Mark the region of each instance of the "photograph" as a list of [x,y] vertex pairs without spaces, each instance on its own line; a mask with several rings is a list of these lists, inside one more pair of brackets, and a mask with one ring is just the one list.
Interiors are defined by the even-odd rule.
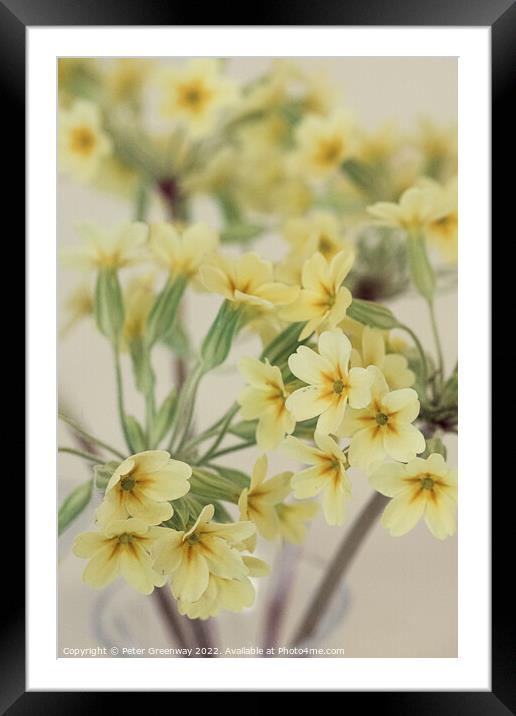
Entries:
[[458,650],[458,240],[458,57],[348,56],[332,57],[102,57],[57,57],[57,385],[58,389],[57,530],[57,658],[458,658]]

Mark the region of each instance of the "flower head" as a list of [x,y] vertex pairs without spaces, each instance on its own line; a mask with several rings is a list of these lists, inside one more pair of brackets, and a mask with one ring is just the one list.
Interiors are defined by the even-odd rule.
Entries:
[[262,309],[267,309],[292,303],[298,297],[299,289],[274,281],[273,267],[271,262],[262,259],[255,253],[248,253],[238,257],[233,257],[218,255],[209,263],[202,266],[200,270],[200,278],[207,289],[220,294],[232,302],[250,305]]
[[458,244],[458,210],[457,177],[455,177],[444,186],[430,180],[425,180],[424,186],[434,193],[435,216],[426,228],[425,234],[430,243],[437,248],[445,260],[452,262],[457,262]]
[[408,367],[408,362],[404,355],[396,353],[386,353],[386,343],[384,333],[378,329],[364,326],[362,334],[361,351],[353,349],[351,356],[351,365],[366,367],[370,365],[376,366],[382,373],[386,380],[390,390],[409,387],[414,384],[415,374]]
[[321,333],[318,344],[318,353],[305,346],[300,346],[295,354],[291,355],[288,362],[291,372],[308,385],[295,391],[287,398],[286,405],[298,422],[318,416],[317,431],[326,434],[335,432],[342,422],[348,401],[352,408],[362,408],[369,404],[371,397],[371,376],[364,368],[356,367],[349,369],[351,346],[349,339],[339,330]]
[[284,309],[281,313],[282,317],[292,321],[308,321],[300,335],[300,340],[306,338],[315,330],[334,329],[345,316],[352,299],[350,291],[342,285],[353,264],[355,254],[351,251],[341,251],[330,260],[325,259],[323,255],[317,252],[303,264],[301,281],[302,287],[298,300]]
[[191,619],[207,619],[216,615],[222,610],[234,612],[239,612],[253,604],[255,596],[255,590],[249,577],[257,577],[266,575],[269,571],[268,564],[254,557],[244,555],[242,559],[248,570],[248,575],[237,579],[227,579],[210,574],[207,589],[197,602],[189,602],[185,600],[178,600],[178,609],[180,613],[187,616]]
[[416,391],[411,388],[407,388],[390,391],[383,375],[376,367],[370,366],[368,370],[374,379],[371,391],[372,397],[370,404],[364,409],[347,411],[338,432],[340,436],[352,436],[349,452],[349,461],[352,466],[367,470],[377,462],[382,460],[387,456],[397,461],[406,462],[425,450],[425,440],[423,435],[412,423],[419,415],[420,405]]
[[250,574],[241,554],[243,544],[255,533],[255,527],[251,521],[222,524],[211,521],[214,514],[213,505],[207,505],[203,509],[194,525],[188,531],[178,531],[170,529],[156,545],[154,552],[156,557],[155,568],[170,576],[172,593],[178,600],[186,602],[197,602],[207,590],[210,582],[210,574],[225,579],[241,579]]
[[381,520],[384,527],[388,529],[393,536],[400,536],[411,530],[423,516],[427,526],[436,538],[443,539],[454,534],[456,527],[457,471],[448,467],[442,455],[434,453],[426,459],[416,458],[405,464],[393,463],[383,465],[370,476],[370,482],[375,489],[392,499],[386,507]]
[[151,225],[149,235],[149,242],[150,250],[158,263],[166,268],[172,276],[183,275],[190,278],[196,275],[200,266],[216,249],[218,245],[218,235],[206,225],[201,223],[193,225],[181,231],[168,222]]
[[93,588],[98,589],[105,587],[120,575],[136,590],[145,594],[151,594],[155,586],[163,586],[166,579],[153,568],[152,548],[156,541],[162,534],[164,528],[150,527],[140,519],[131,518],[123,520],[117,520],[101,528],[100,532],[86,532],[77,536],[73,546],[73,551],[76,556],[90,560],[83,574],[83,580]]
[[61,109],[59,113],[59,128],[58,132],[59,162],[63,170],[70,173],[80,181],[88,181],[96,174],[100,161],[111,152],[111,141],[102,129],[102,124],[100,111],[96,104],[82,100],[77,100],[70,109]]
[[277,512],[275,508],[290,493],[290,480],[293,472],[283,472],[267,480],[266,478],[268,463],[267,458],[264,454],[256,462],[252,472],[250,486],[242,491],[238,502],[241,520],[251,520],[256,526],[258,531],[264,538],[272,540],[277,536],[279,529],[279,522]]
[[95,270],[105,268],[116,269],[128,267],[133,265],[141,260],[141,250],[147,235],[147,226],[140,222],[123,225],[109,230],[104,230],[87,223],[78,224],[76,229],[82,241],[81,245],[64,251],[62,255],[66,263],[75,267]]
[[168,68],[161,73],[160,86],[162,99],[161,104],[161,111],[164,117],[177,119],[186,126],[190,134],[198,136],[204,134],[212,128],[221,110],[234,100],[236,96],[236,88],[233,82],[220,75],[220,63],[214,59],[196,59],[190,61],[180,69]]
[[402,193],[398,203],[386,202],[379,202],[367,208],[368,212],[382,223],[410,231],[423,229],[440,215],[435,203],[435,196],[432,190],[425,186],[413,186]]
[[169,519],[173,513],[173,508],[169,501],[177,499],[185,495],[190,489],[189,481],[192,471],[190,466],[183,462],[171,459],[168,451],[158,450],[151,450],[132,455],[120,464],[109,481],[103,502],[96,512],[97,519],[103,524],[107,524],[114,520],[125,519],[129,516],[139,518],[147,524],[158,524]]
[[278,518],[280,535],[288,542],[294,544],[298,544],[304,541],[306,534],[306,523],[310,521],[315,515],[320,507],[315,500],[305,500],[286,503],[282,503],[276,506],[276,510]]
[[291,456],[311,467],[296,473],[292,479],[292,486],[295,496],[300,499],[310,498],[323,492],[323,509],[327,523],[331,525],[342,525],[345,519],[345,505],[351,494],[351,488],[346,472],[347,459],[345,455],[336,442],[329,436],[316,432],[314,438],[317,446],[313,447],[289,435],[285,440],[284,446]]
[[297,160],[300,170],[304,171],[311,177],[322,179],[327,178],[337,171],[344,159],[350,155],[352,139],[352,131],[350,121],[342,112],[336,112],[326,117],[310,115],[303,119],[296,131],[297,146]]
[[284,385],[280,369],[267,363],[251,357],[244,357],[239,364],[239,370],[249,384],[238,396],[238,401],[241,407],[241,415],[244,420],[253,420],[258,419],[256,434],[256,441],[259,448],[265,451],[275,449],[279,444],[285,435],[293,432],[295,425],[295,419],[286,407],[287,392]]

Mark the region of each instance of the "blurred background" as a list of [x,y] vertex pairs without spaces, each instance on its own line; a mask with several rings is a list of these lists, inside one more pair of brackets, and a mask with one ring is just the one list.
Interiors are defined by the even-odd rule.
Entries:
[[[457,656],[457,537],[442,542],[433,538],[423,523],[402,538],[392,538],[378,523],[357,556],[316,641],[318,646],[345,648],[345,657],[450,657]],[[322,66],[342,93],[344,103],[364,127],[373,130],[392,120],[402,131],[412,131],[423,116],[444,127],[457,122],[457,62],[455,58],[295,58],[301,66],[311,70]],[[92,527],[94,502],[59,539],[59,617],[58,656],[63,649],[102,646],[170,647],[171,637],[154,600],[138,594],[120,582],[98,594],[80,580],[86,562],[71,555],[70,546],[75,535]],[[260,580],[254,607],[241,614],[222,613],[215,628],[221,647],[259,646],[266,618],[266,605],[278,574],[289,577],[291,599],[276,643],[286,645],[330,558],[372,492],[364,476],[350,471],[353,493],[349,508],[349,520],[343,528],[328,527],[320,514],[313,522],[304,545],[279,553],[278,546],[260,541],[256,554],[277,566],[271,577]],[[77,324],[58,344],[58,379],[61,408],[84,426],[114,445],[123,445],[117,416],[115,387],[110,346],[95,329],[91,319]],[[104,226],[130,220],[133,210],[127,200],[60,176],[58,180],[58,247],[77,245],[74,224],[85,219]],[[259,339],[247,336],[240,339],[227,364],[207,376],[201,387],[197,424],[201,428],[210,425],[233,400],[243,384],[235,366],[240,355],[259,350]],[[447,371],[452,369],[457,359],[457,292],[452,288],[436,296],[436,311],[442,333]],[[416,330],[423,343],[431,349],[432,337],[423,301],[409,291],[389,302],[397,317]],[[207,294],[188,293],[185,321],[196,343],[205,335],[220,302]],[[88,468],[74,456],[59,455],[58,500],[88,477]],[[227,74],[245,82],[260,74],[271,60],[264,58],[232,58],[227,61]],[[65,323],[65,301],[79,281],[77,274],[59,267],[59,325]],[[273,232],[259,238],[254,247],[262,256],[278,261],[285,253],[285,246]],[[173,376],[170,354],[164,351],[155,358],[159,395],[164,396]],[[129,361],[125,358],[127,412],[140,415],[143,399],[132,387]],[[256,449],[233,455],[231,464],[248,472],[259,453]],[[278,451],[270,456],[270,475],[293,466]],[[195,206],[195,217],[210,222],[212,208],[201,200]],[[446,438],[450,465],[457,464],[456,438]],[[60,443],[71,444],[67,426],[59,426]],[[159,206],[151,207],[151,219],[162,219]]]

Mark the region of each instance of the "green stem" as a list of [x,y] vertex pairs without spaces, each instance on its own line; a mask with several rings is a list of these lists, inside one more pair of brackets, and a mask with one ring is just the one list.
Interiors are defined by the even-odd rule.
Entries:
[[410,335],[413,341],[420,356],[422,367],[422,379],[423,383],[426,387],[428,379],[428,368],[426,356],[422,345],[419,339],[413,330],[408,326],[404,324],[400,324],[399,327]]
[[152,428],[156,410],[155,404],[155,400],[154,395],[152,389],[148,388],[145,397],[146,419],[146,439],[150,450],[154,447],[151,444]]
[[123,385],[119,351],[117,346],[114,346],[114,359],[116,380],[117,398],[117,402],[120,422],[124,436],[128,449],[132,452],[131,440],[127,429],[126,422],[123,392]]
[[99,457],[89,453],[75,449],[67,447],[63,447],[59,446],[58,448],[58,452],[61,453],[69,454],[77,456],[96,463],[98,464],[100,461]]
[[60,413],[57,417],[71,427],[76,433],[80,435],[88,441],[97,445],[103,448],[117,457],[124,460],[126,456],[122,453],[108,444],[104,442],[87,432],[72,419]]
[[238,404],[231,407],[224,418],[223,422],[220,429],[220,432],[211,446],[205,454],[201,459],[201,462],[209,460],[215,453],[224,438],[232,420],[240,408]]
[[438,360],[439,383],[442,385],[444,374],[444,362],[442,346],[438,329],[433,301],[427,301],[432,329]]
[[255,445],[256,443],[253,441],[247,441],[223,449],[210,455],[208,459],[212,460],[220,456],[237,451],[242,450]]
[[177,452],[179,452],[185,445],[192,420],[194,411],[196,394],[199,383],[203,375],[203,368],[201,363],[195,367],[191,372],[183,385],[179,398],[178,408],[176,412],[175,423],[175,427],[173,431],[168,450],[173,454],[174,447],[177,442]]

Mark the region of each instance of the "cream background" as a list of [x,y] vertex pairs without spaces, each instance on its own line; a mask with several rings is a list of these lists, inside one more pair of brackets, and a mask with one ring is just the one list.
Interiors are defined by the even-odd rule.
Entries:
[[[348,657],[439,657],[457,655],[457,538],[437,542],[422,525],[403,538],[390,538],[378,524],[350,569],[344,594],[336,602],[336,614],[345,601],[345,616],[321,639],[320,646],[344,648]],[[342,88],[345,105],[357,115],[365,126],[372,128],[391,119],[407,130],[424,114],[443,124],[456,120],[457,66],[454,58],[336,58],[332,60],[299,60],[306,66],[324,65]],[[100,646],[111,641],[121,646],[170,646],[153,601],[118,585],[98,595],[79,580],[85,563],[70,554],[70,543],[76,532],[91,528],[92,508],[61,537],[59,547],[59,655],[64,647]],[[59,344],[58,384],[63,403],[91,431],[120,446],[122,442],[116,414],[114,384],[109,346],[87,321]],[[345,528],[328,528],[321,517],[315,520],[301,556],[280,644],[285,645],[322,573],[325,564],[371,493],[364,476],[352,473],[353,495],[349,510],[350,521]],[[75,244],[74,223],[80,219],[108,224],[129,219],[133,208],[126,203],[60,177],[58,188],[58,241],[60,246]],[[234,365],[239,355],[253,349],[252,340],[238,345],[227,366],[205,378],[197,411],[200,428],[211,423],[235,396],[241,384]],[[223,615],[218,629],[224,646],[256,645],[263,618],[263,598],[272,585],[272,579],[262,579],[255,607],[243,615]],[[457,353],[457,323],[456,294],[439,295],[436,307],[449,369],[455,364]],[[433,346],[424,306],[411,294],[391,304],[398,316],[417,330],[425,346]],[[189,294],[186,318],[195,338],[202,338],[219,304],[213,297]],[[76,457],[59,456],[59,499],[89,475]],[[261,71],[266,59],[230,59],[229,72],[243,80]],[[125,364],[127,411],[141,414],[141,399],[131,388],[130,368]],[[59,289],[60,314],[64,298],[80,277],[72,272],[60,270]],[[169,356],[163,352],[155,361],[162,393],[167,388],[166,379],[171,373]],[[259,242],[258,251],[272,258],[281,256],[282,245],[273,235]],[[258,452],[252,450],[233,456],[231,464],[249,470]],[[276,471],[293,465],[278,454],[270,462]],[[264,543],[258,553],[274,561],[274,549]],[[456,440],[448,441],[450,462],[456,462]],[[60,444],[72,444],[68,432],[60,427]],[[95,612],[104,631],[103,642],[91,616]],[[209,209],[201,204],[198,215],[209,218]]]

